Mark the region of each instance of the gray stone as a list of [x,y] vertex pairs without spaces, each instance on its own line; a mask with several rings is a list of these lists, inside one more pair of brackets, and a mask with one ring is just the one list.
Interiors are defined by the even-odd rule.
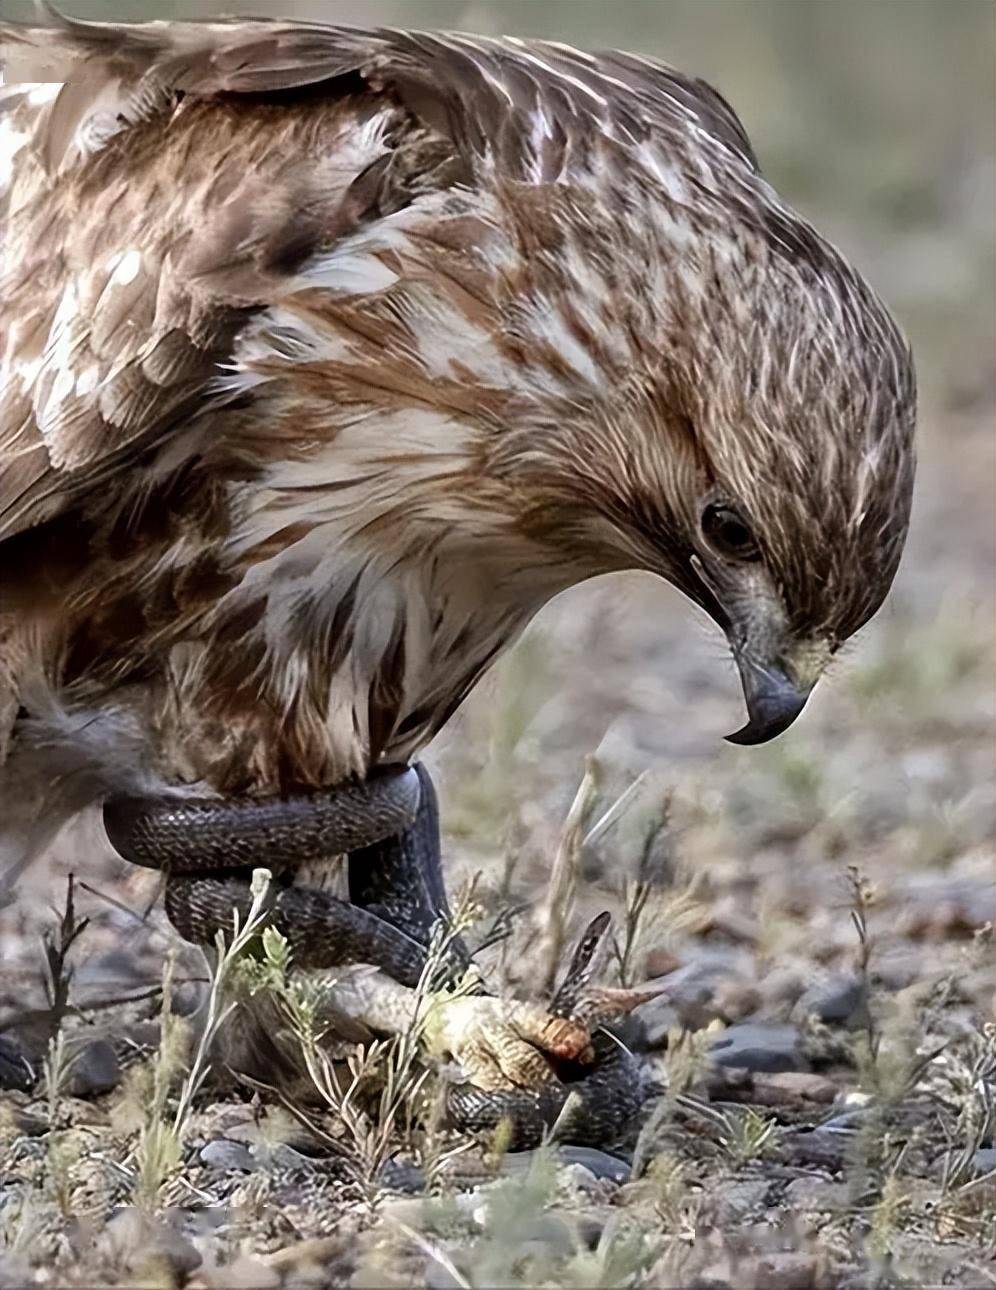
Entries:
[[104,1039],[96,1039],[87,1043],[73,1054],[66,1090],[71,1096],[83,1098],[108,1092],[117,1087],[121,1079],[121,1070],[117,1055],[111,1043]]
[[427,1290],[458,1290],[468,1283],[454,1277],[448,1268],[434,1257],[429,1260],[424,1273]]
[[174,1015],[182,1017],[192,1017],[199,1009],[206,999],[207,989],[204,983],[193,981],[187,981],[173,986],[171,993],[171,1010]]
[[719,1065],[765,1072],[804,1071],[809,1067],[801,1051],[800,1034],[795,1026],[760,1022],[746,1022],[731,1026],[713,1042],[711,1049],[712,1061]]
[[700,1002],[710,998],[719,982],[732,979],[743,980],[749,963],[741,950],[725,947],[703,947],[698,948],[694,959],[649,985],[666,987],[668,998],[678,1003]]
[[13,1290],[17,1287],[27,1287],[37,1283],[29,1263],[23,1258],[7,1253],[0,1253],[0,1285],[9,1290]]
[[973,1155],[970,1166],[975,1176],[980,1177],[996,1170],[996,1147],[979,1148]]
[[835,1131],[822,1127],[811,1130],[804,1130],[787,1134],[782,1141],[784,1155],[792,1162],[829,1169],[835,1171],[841,1167],[854,1136],[853,1132]]
[[807,988],[803,966],[783,965],[772,968],[764,974],[762,983],[764,998],[768,1005],[794,1006]]
[[664,996],[659,996],[643,1005],[627,1019],[628,1025],[620,1036],[624,1043],[634,1051],[647,1052],[666,1047],[669,1031],[679,1028],[680,1018],[677,1008]]
[[390,1190],[410,1194],[416,1194],[425,1190],[426,1182],[424,1170],[413,1161],[389,1159],[384,1164],[380,1175],[383,1185]]
[[849,1202],[849,1189],[847,1184],[829,1181],[820,1177],[808,1176],[792,1180],[786,1189],[784,1197],[785,1205],[793,1210],[828,1212],[836,1212],[845,1208]]
[[258,1164],[251,1151],[244,1144],[226,1139],[220,1138],[207,1143],[199,1152],[200,1159],[205,1165],[223,1171],[235,1170],[251,1172],[258,1168]]
[[765,1203],[770,1184],[762,1179],[753,1180],[733,1181],[716,1186],[711,1190],[710,1199],[711,1216],[716,1226],[724,1227],[740,1223],[754,1211],[760,1209]]
[[751,1101],[764,1106],[794,1106],[811,1102],[827,1104],[832,1103],[837,1095],[837,1087],[832,1081],[818,1074],[794,1071],[784,1071],[773,1073],[755,1072],[752,1079]]
[[37,1081],[37,1074],[22,1045],[12,1034],[0,1034],[0,1089],[9,1090],[29,1091]]
[[854,1107],[847,1107],[837,1114],[826,1120],[819,1126],[819,1131],[823,1132],[840,1134],[853,1133],[858,1130],[866,1123],[873,1112],[873,1108],[856,1106]]
[[665,993],[636,1010],[632,1017],[640,1021],[644,1033],[643,1037],[626,1035],[627,1046],[648,1050],[664,1046],[668,1029],[674,1027],[696,1030],[704,1028],[714,1018],[727,1016],[729,1007],[738,1015],[745,1010],[752,1010],[758,1001],[755,990],[747,985],[750,961],[738,947],[710,946],[699,948],[693,960],[660,977],[644,983],[647,988],[661,987]]
[[588,1195],[597,1193],[600,1184],[590,1170],[579,1164],[570,1164],[563,1167],[560,1171],[560,1177],[572,1187]]
[[858,1024],[865,1015],[867,1004],[867,989],[863,977],[857,973],[839,973],[813,984],[803,994],[797,1003],[796,1012],[800,1017],[813,1016],[825,1024]]
[[517,1248],[524,1252],[531,1247],[533,1252],[547,1257],[551,1254],[565,1258],[573,1253],[575,1245],[572,1229],[568,1222],[558,1215],[553,1213],[539,1214],[535,1219],[523,1223],[521,1228],[514,1235]]
[[962,1180],[967,1176],[974,1178],[980,1178],[996,1170],[996,1147],[983,1147],[976,1150],[970,1158],[966,1161],[961,1151],[955,1150],[942,1152],[937,1159],[936,1167],[939,1171],[962,1172]]
[[903,933],[919,938],[942,939],[958,933],[969,935],[993,919],[993,889],[991,873],[982,876],[934,871],[906,876],[903,890],[907,905],[898,918],[898,926]]
[[563,1146],[558,1149],[558,1158],[566,1164],[580,1165],[591,1173],[596,1179],[622,1183],[629,1179],[631,1166],[629,1162],[597,1149],[580,1146]]

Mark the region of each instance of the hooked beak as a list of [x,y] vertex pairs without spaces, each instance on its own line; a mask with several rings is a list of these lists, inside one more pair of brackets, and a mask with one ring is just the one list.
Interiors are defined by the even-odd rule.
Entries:
[[[739,671],[748,712],[748,724],[725,738],[732,743],[745,746],[766,743],[786,731],[802,711],[831,654],[826,642],[819,637],[795,639],[789,634],[781,601],[761,567],[752,567],[752,583],[746,586],[750,597],[745,597],[745,585],[693,555],[688,562],[690,593],[723,630],[730,641]],[[747,599],[756,610],[738,630],[736,622],[737,612],[729,607]],[[688,585],[676,583],[687,591]]]
[[769,741],[787,730],[802,710],[811,692],[812,686],[802,688],[790,679],[780,667],[764,668],[747,660],[738,660],[749,719],[746,725],[736,732],[726,737],[727,741],[739,745],[756,745]]

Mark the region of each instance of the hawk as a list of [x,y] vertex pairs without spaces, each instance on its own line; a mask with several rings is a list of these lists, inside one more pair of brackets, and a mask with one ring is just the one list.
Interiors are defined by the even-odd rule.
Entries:
[[[893,579],[907,532],[913,476],[914,373],[908,346],[869,285],[764,179],[739,118],[713,88],[649,58],[617,52],[590,54],[557,43],[269,21],[96,25],[53,15],[47,27],[0,27],[8,82],[0,92],[0,744],[10,853],[91,799],[170,792],[222,798],[290,797],[364,778],[376,765],[411,762],[502,651],[555,593],[610,570],[647,569],[679,588],[725,632],[742,678],[749,720],[734,741],[760,743],[789,727],[833,653],[878,609]],[[18,810],[39,784],[44,806]]]

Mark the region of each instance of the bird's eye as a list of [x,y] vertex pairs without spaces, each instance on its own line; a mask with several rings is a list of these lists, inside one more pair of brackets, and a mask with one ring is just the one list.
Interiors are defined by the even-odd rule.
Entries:
[[706,539],[718,554],[730,560],[753,560],[758,558],[759,550],[751,529],[741,515],[731,507],[723,504],[711,504],[705,508],[702,517],[702,530]]

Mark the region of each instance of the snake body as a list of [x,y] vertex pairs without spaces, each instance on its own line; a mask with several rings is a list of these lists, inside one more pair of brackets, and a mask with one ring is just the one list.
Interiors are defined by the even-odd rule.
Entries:
[[[482,1134],[492,1132],[504,1121],[510,1128],[509,1150],[518,1151],[535,1147],[556,1127],[559,1139],[580,1145],[604,1147],[620,1138],[645,1101],[644,1081],[637,1060],[631,1052],[604,1030],[592,1037],[593,1064],[561,1063],[557,1069],[558,1081],[536,1089],[482,1090],[470,1084],[455,1085],[447,1091],[446,1107],[451,1122],[463,1132]],[[570,1095],[576,1094],[576,1104],[572,1109],[567,1106]]]
[[364,782],[340,786],[332,790],[284,798],[113,798],[104,805],[104,823],[111,843],[122,856],[134,863],[178,874],[263,866],[275,871],[362,848],[405,830],[415,821],[420,799],[419,777],[413,768],[397,768],[376,774]]
[[[287,799],[117,798],[104,803],[104,822],[110,842],[127,861],[166,871],[165,906],[171,921],[184,938],[198,944],[213,944],[218,931],[231,931],[233,909],[244,919],[253,900],[249,880],[253,867],[267,867],[274,876],[268,890],[270,920],[288,940],[296,967],[317,970],[354,962],[375,963],[402,985],[416,986],[424,969],[432,923],[447,913],[439,866],[438,819],[431,781],[422,767],[381,770],[364,782]],[[535,1145],[560,1117],[564,1139],[598,1146],[615,1139],[642,1103],[637,1059],[603,1031],[595,1031],[590,1062],[559,1063],[549,1082],[536,1089],[483,1090],[467,1084],[450,1087],[447,1104],[450,1121],[465,1132],[485,1132],[508,1120],[514,1149]],[[549,1007],[554,1017],[579,1018],[594,959],[605,939],[607,915],[593,923],[575,953],[564,983]],[[289,885],[295,869],[303,863],[349,852],[352,904],[322,891]],[[570,1093],[577,1092],[575,1111],[561,1118]],[[466,963],[461,950],[453,965],[458,970]]]

